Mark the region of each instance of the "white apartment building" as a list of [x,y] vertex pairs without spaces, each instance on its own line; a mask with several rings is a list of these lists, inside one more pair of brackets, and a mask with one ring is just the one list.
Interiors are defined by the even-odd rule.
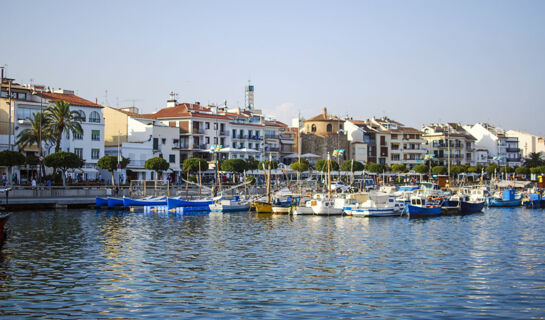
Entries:
[[527,158],[530,153],[541,153],[545,159],[545,138],[537,136],[529,133],[516,130],[509,130],[505,133],[507,137],[516,138],[518,139],[518,146],[521,150],[521,154],[523,158]]
[[507,165],[512,167],[521,165],[521,154],[517,137],[507,137],[504,130],[485,123],[478,123],[473,125],[464,125],[463,128],[471,134],[476,139],[475,146],[478,149],[484,149],[488,150],[489,162],[496,163],[501,166],[505,166]]

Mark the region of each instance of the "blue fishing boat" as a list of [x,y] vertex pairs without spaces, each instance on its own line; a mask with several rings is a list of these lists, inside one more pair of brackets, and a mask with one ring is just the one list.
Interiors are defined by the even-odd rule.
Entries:
[[410,199],[410,203],[405,204],[405,211],[409,218],[420,217],[428,217],[437,216],[441,215],[442,207],[442,202],[428,201],[426,197],[418,196],[412,196]]
[[481,212],[483,209],[486,203],[484,200],[479,202],[477,201],[461,201],[461,214],[468,214],[472,213]]
[[223,199],[217,200],[213,205],[212,203],[209,207],[212,212],[243,212],[249,211],[250,203],[246,201],[240,201],[238,196],[235,196],[235,199]]
[[523,205],[527,208],[531,209],[538,208],[545,208],[545,200],[541,195],[540,193],[530,193],[529,198],[528,200],[524,201]]
[[521,205],[522,201],[522,195],[516,195],[514,189],[507,189],[502,192],[502,194],[501,198],[499,197],[491,197],[487,199],[487,203],[489,207],[516,207]]
[[167,198],[167,203],[168,209],[171,209],[179,207],[207,207],[208,209],[208,206],[215,203],[215,201],[213,200],[184,200],[177,198]]
[[138,206],[160,206],[167,205],[167,197],[151,198],[133,199],[124,197],[123,200],[123,204],[125,207]]
[[107,206],[111,208],[116,207],[122,206],[124,205],[123,200],[122,198],[116,198],[111,197],[107,198]]
[[97,207],[101,207],[108,206],[108,198],[98,197],[96,197],[96,205]]

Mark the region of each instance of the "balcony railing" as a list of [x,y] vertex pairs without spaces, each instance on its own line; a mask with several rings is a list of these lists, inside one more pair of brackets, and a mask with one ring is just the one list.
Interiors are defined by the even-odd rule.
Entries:
[[520,149],[518,148],[508,148],[507,147],[506,152],[520,152]]
[[278,139],[278,135],[274,134],[275,135],[270,134],[266,134],[265,137],[267,139]]
[[229,132],[227,131],[220,131],[219,134],[221,136],[229,136]]
[[204,129],[198,128],[193,128],[192,131],[193,134],[204,134]]

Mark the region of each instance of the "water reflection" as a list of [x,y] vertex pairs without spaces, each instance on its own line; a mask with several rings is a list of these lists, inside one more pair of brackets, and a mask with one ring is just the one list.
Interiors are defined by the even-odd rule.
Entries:
[[181,214],[116,211],[73,210],[51,212],[23,212],[15,214],[10,221],[11,235],[0,257],[0,316],[19,318],[34,317],[69,318],[199,317],[239,318],[244,317],[282,318],[299,316],[343,318],[380,317],[523,318],[538,317],[545,312],[545,233],[542,212],[519,209],[491,209],[482,214],[425,219],[298,216],[246,213]]

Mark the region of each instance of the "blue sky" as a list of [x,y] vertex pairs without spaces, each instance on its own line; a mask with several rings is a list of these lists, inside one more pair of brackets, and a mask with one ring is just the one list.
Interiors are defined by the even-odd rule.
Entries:
[[143,112],[152,112],[164,106],[170,91],[178,92],[180,102],[222,103],[225,98],[231,106],[244,105],[244,87],[250,79],[255,86],[256,106],[286,122],[300,111],[306,117],[318,114],[324,105],[333,114],[361,119],[385,115],[415,127],[431,122],[452,121],[464,123],[489,122],[507,129],[518,129],[545,136],[545,1],[186,1],[155,1],[151,2],[115,1],[7,1],[2,4],[2,21],[0,65],[6,64],[8,75],[23,83],[36,83],[76,90],[81,97],[105,103],[105,95],[112,106],[130,105],[132,99]]

